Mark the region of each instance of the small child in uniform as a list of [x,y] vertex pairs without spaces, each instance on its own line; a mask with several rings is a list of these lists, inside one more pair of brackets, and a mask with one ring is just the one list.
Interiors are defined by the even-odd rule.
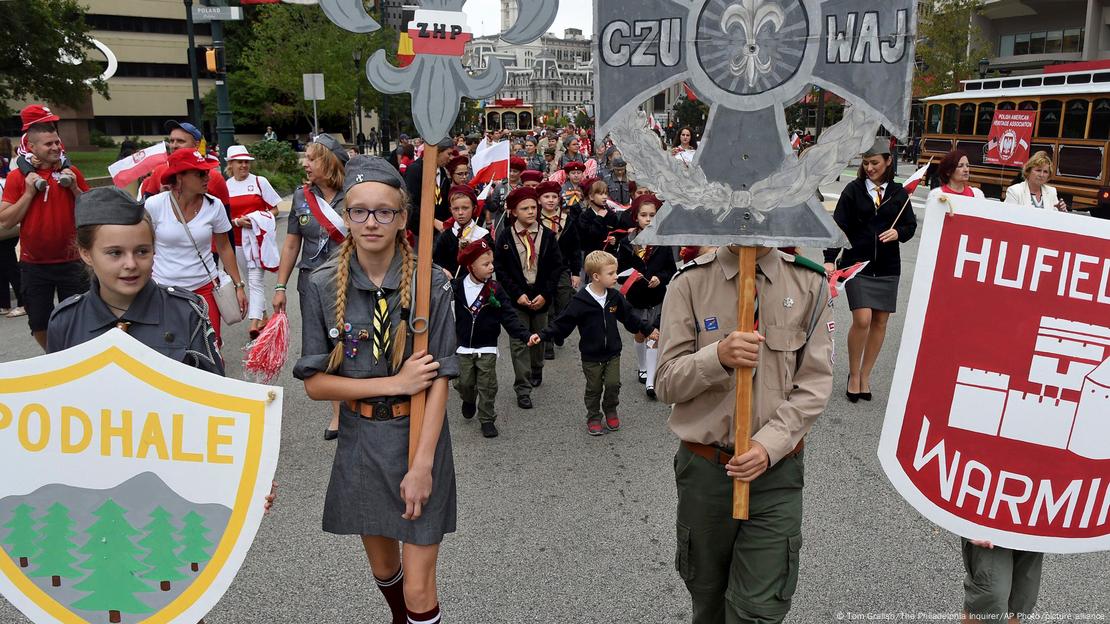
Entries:
[[457,276],[460,266],[457,260],[458,255],[462,248],[475,241],[485,239],[492,249],[493,241],[488,230],[479,225],[480,213],[477,196],[473,189],[465,185],[455,185],[450,188],[448,199],[452,217],[444,222],[445,230],[436,240],[433,251],[433,263],[446,270],[452,277]]
[[[539,219],[541,224],[553,232],[558,243],[566,268],[560,276],[551,315],[556,316],[563,311],[576,291],[580,288],[581,280],[582,258],[577,228],[577,220],[572,211],[563,205],[559,183],[552,181],[545,181],[535,188],[539,196],[540,212]],[[545,343],[545,360],[553,360],[555,356],[554,343]]]
[[614,287],[617,282],[617,258],[605,251],[594,251],[586,256],[584,266],[591,279],[589,284],[577,292],[561,315],[540,332],[531,336],[528,344],[536,345],[545,340],[565,339],[576,327],[580,333],[579,345],[586,382],[584,396],[587,413],[587,430],[590,435],[597,436],[620,428],[620,420],[617,412],[620,386],[620,357],[622,340],[617,323],[622,323],[628,331],[641,335],[647,335],[649,340],[658,341],[659,332],[655,327],[638,316],[626,299]]
[[582,189],[587,199],[578,217],[578,229],[581,251],[587,254],[596,250],[606,250],[610,248],[616,249],[616,238],[613,231],[622,229],[619,214],[608,207],[608,186],[605,181],[597,178],[591,178],[582,182]]

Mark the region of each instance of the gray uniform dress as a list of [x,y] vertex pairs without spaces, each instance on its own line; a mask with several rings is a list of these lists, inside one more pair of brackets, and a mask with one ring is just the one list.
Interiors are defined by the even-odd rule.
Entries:
[[88,341],[125,322],[127,333],[145,345],[172,359],[215,374],[224,375],[224,363],[216,345],[215,335],[208,318],[207,306],[202,298],[184,289],[156,285],[151,279],[139,293],[127,310],[118,319],[99,296],[99,283],[94,278],[89,292],[71,297],[60,303],[51,314],[47,331],[47,353],[53,353]]
[[[456,483],[449,429],[445,418],[436,449],[432,471],[433,489],[420,518],[411,522],[400,517],[406,508],[400,493],[400,484],[407,471],[409,417],[381,421],[364,418],[349,409],[344,402],[341,406],[338,443],[324,505],[323,529],[329,533],[383,536],[411,544],[426,545],[440,543],[444,534],[456,530]],[[331,258],[310,275],[302,315],[303,354],[294,367],[294,376],[302,380],[325,370],[333,346],[344,339],[343,333],[334,339],[329,333],[335,325],[337,257]],[[458,377],[459,370],[452,314],[453,296],[450,284],[439,268],[433,266],[429,326],[429,351],[441,365],[437,375],[446,378]],[[352,253],[347,294],[346,319],[353,337],[363,330],[373,336],[372,311],[378,286],[371,282]],[[375,362],[370,341],[361,341],[352,357],[345,356],[334,374],[359,379],[390,376],[388,357]],[[399,291],[402,258],[397,254],[381,287],[387,296],[391,327],[395,329],[402,318]],[[412,353],[411,334],[405,358]],[[408,395],[390,398],[408,401]]]
[[[308,275],[327,260],[340,245],[330,239],[327,232],[312,213],[305,198],[303,187],[299,187],[294,191],[291,212],[288,218],[287,235],[297,235],[302,237],[300,255],[297,266],[300,270],[296,281],[302,311],[305,304],[305,291],[308,281]],[[336,212],[342,215],[344,208],[345,192],[340,189],[329,203]],[[313,185],[312,189],[319,197],[323,197],[319,188]]]

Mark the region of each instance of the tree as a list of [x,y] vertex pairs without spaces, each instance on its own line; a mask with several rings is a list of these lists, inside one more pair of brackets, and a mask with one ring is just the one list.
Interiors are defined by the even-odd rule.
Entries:
[[9,553],[13,558],[17,558],[21,567],[28,567],[28,558],[34,556],[39,550],[35,543],[37,536],[35,529],[36,522],[31,515],[34,509],[26,504],[21,504],[12,510],[10,520],[2,527],[10,529],[3,543],[10,545]]
[[919,69],[914,75],[914,96],[921,97],[952,92],[960,90],[960,81],[977,76],[979,59],[990,55],[990,48],[974,18],[982,8],[982,0],[922,0],[919,4],[918,31],[916,52]]
[[121,622],[121,613],[148,613],[154,610],[136,598],[133,594],[154,591],[138,577],[148,567],[138,560],[143,551],[133,543],[131,538],[140,532],[128,523],[125,516],[126,510],[109,498],[92,514],[98,518],[87,530],[88,540],[78,551],[89,557],[79,566],[91,572],[84,580],[74,585],[74,589],[90,593],[70,606],[78,609],[108,612],[109,622],[116,623]]
[[676,101],[672,109],[675,117],[675,126],[679,128],[688,126],[692,129],[695,136],[700,138],[703,134],[708,114],[708,106],[699,100],[693,99],[686,97]]
[[[37,0],[30,2],[6,2],[0,22],[0,117],[10,114],[6,101],[32,99],[75,107],[81,104],[93,89],[107,97],[107,84],[98,78],[102,71],[100,64],[86,58],[86,51],[94,49],[85,20],[85,10],[79,0]],[[77,64],[66,59],[84,59]]]
[[184,526],[180,532],[180,542],[183,546],[182,550],[177,554],[180,559],[190,563],[191,570],[195,572],[199,571],[199,564],[209,560],[210,556],[206,549],[213,543],[204,536],[211,531],[204,524],[204,518],[195,512],[191,511],[183,517]]
[[38,542],[41,552],[35,559],[37,566],[31,576],[38,577],[51,577],[51,586],[60,587],[62,578],[80,578],[84,574],[71,566],[79,559],[70,552],[78,546],[70,538],[77,533],[71,529],[74,522],[70,517],[68,508],[56,501],[41,518],[43,525],[40,530],[41,536]]
[[153,568],[145,573],[146,577],[160,581],[160,590],[165,591],[171,590],[171,581],[189,578],[178,570],[186,565],[174,552],[181,546],[174,536],[176,528],[171,521],[171,515],[159,505],[150,513],[151,521],[144,529],[146,535],[138,544],[150,551],[143,561]]

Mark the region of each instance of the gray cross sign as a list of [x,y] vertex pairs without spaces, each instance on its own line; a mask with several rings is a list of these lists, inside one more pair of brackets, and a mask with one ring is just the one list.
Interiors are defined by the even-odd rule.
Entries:
[[[844,243],[842,235],[814,195],[819,184],[836,176],[849,160],[873,144],[880,124],[895,135],[904,136],[908,124],[914,51],[916,0],[595,0],[597,136],[611,135],[625,158],[666,202],[651,226],[637,237],[637,242],[659,245],[831,246]],[[710,107],[706,128],[690,164],[660,149],[659,137],[647,128],[639,103],[682,80]],[[827,89],[846,99],[844,119],[825,131],[815,146],[796,157],[787,137],[783,107],[799,100],[813,85]]]

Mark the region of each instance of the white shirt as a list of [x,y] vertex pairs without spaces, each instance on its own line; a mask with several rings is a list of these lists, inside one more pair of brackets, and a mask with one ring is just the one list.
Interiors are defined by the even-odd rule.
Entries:
[[870,179],[866,177],[865,182],[866,189],[869,195],[875,204],[877,199],[875,191],[876,187],[880,189],[884,200],[886,199],[886,188],[887,184],[877,185]]
[[[473,279],[472,275],[468,274],[463,280],[464,298],[468,306],[472,306],[485,285],[484,283],[478,282]],[[498,350],[496,346],[476,348],[459,346],[457,349],[457,354],[489,354],[498,355]]]
[[588,285],[586,289],[592,298],[597,301],[600,306],[604,308],[606,304],[608,292],[604,291],[600,296],[596,294],[593,288]]
[[481,239],[490,233],[488,230],[478,225],[472,221],[467,227],[471,229],[464,240],[460,235],[460,233],[463,228],[456,222],[452,228],[452,232],[460,239],[460,243],[465,242],[470,243]]
[[170,200],[170,191],[165,191],[149,198],[144,205],[150,215],[155,229],[155,254],[153,277],[157,285],[174,286],[194,290],[210,282],[214,278],[215,264],[211,252],[213,235],[226,233],[232,228],[222,203],[210,195],[204,195],[199,213],[187,224],[196,244],[195,248],[186,233],[183,224],[177,219]]
[[266,178],[251,174],[246,177],[243,181],[239,181],[232,177],[228,178],[226,181],[229,197],[234,197],[246,195],[260,195],[264,202],[271,207],[276,206],[280,203],[281,197],[272,186]]

